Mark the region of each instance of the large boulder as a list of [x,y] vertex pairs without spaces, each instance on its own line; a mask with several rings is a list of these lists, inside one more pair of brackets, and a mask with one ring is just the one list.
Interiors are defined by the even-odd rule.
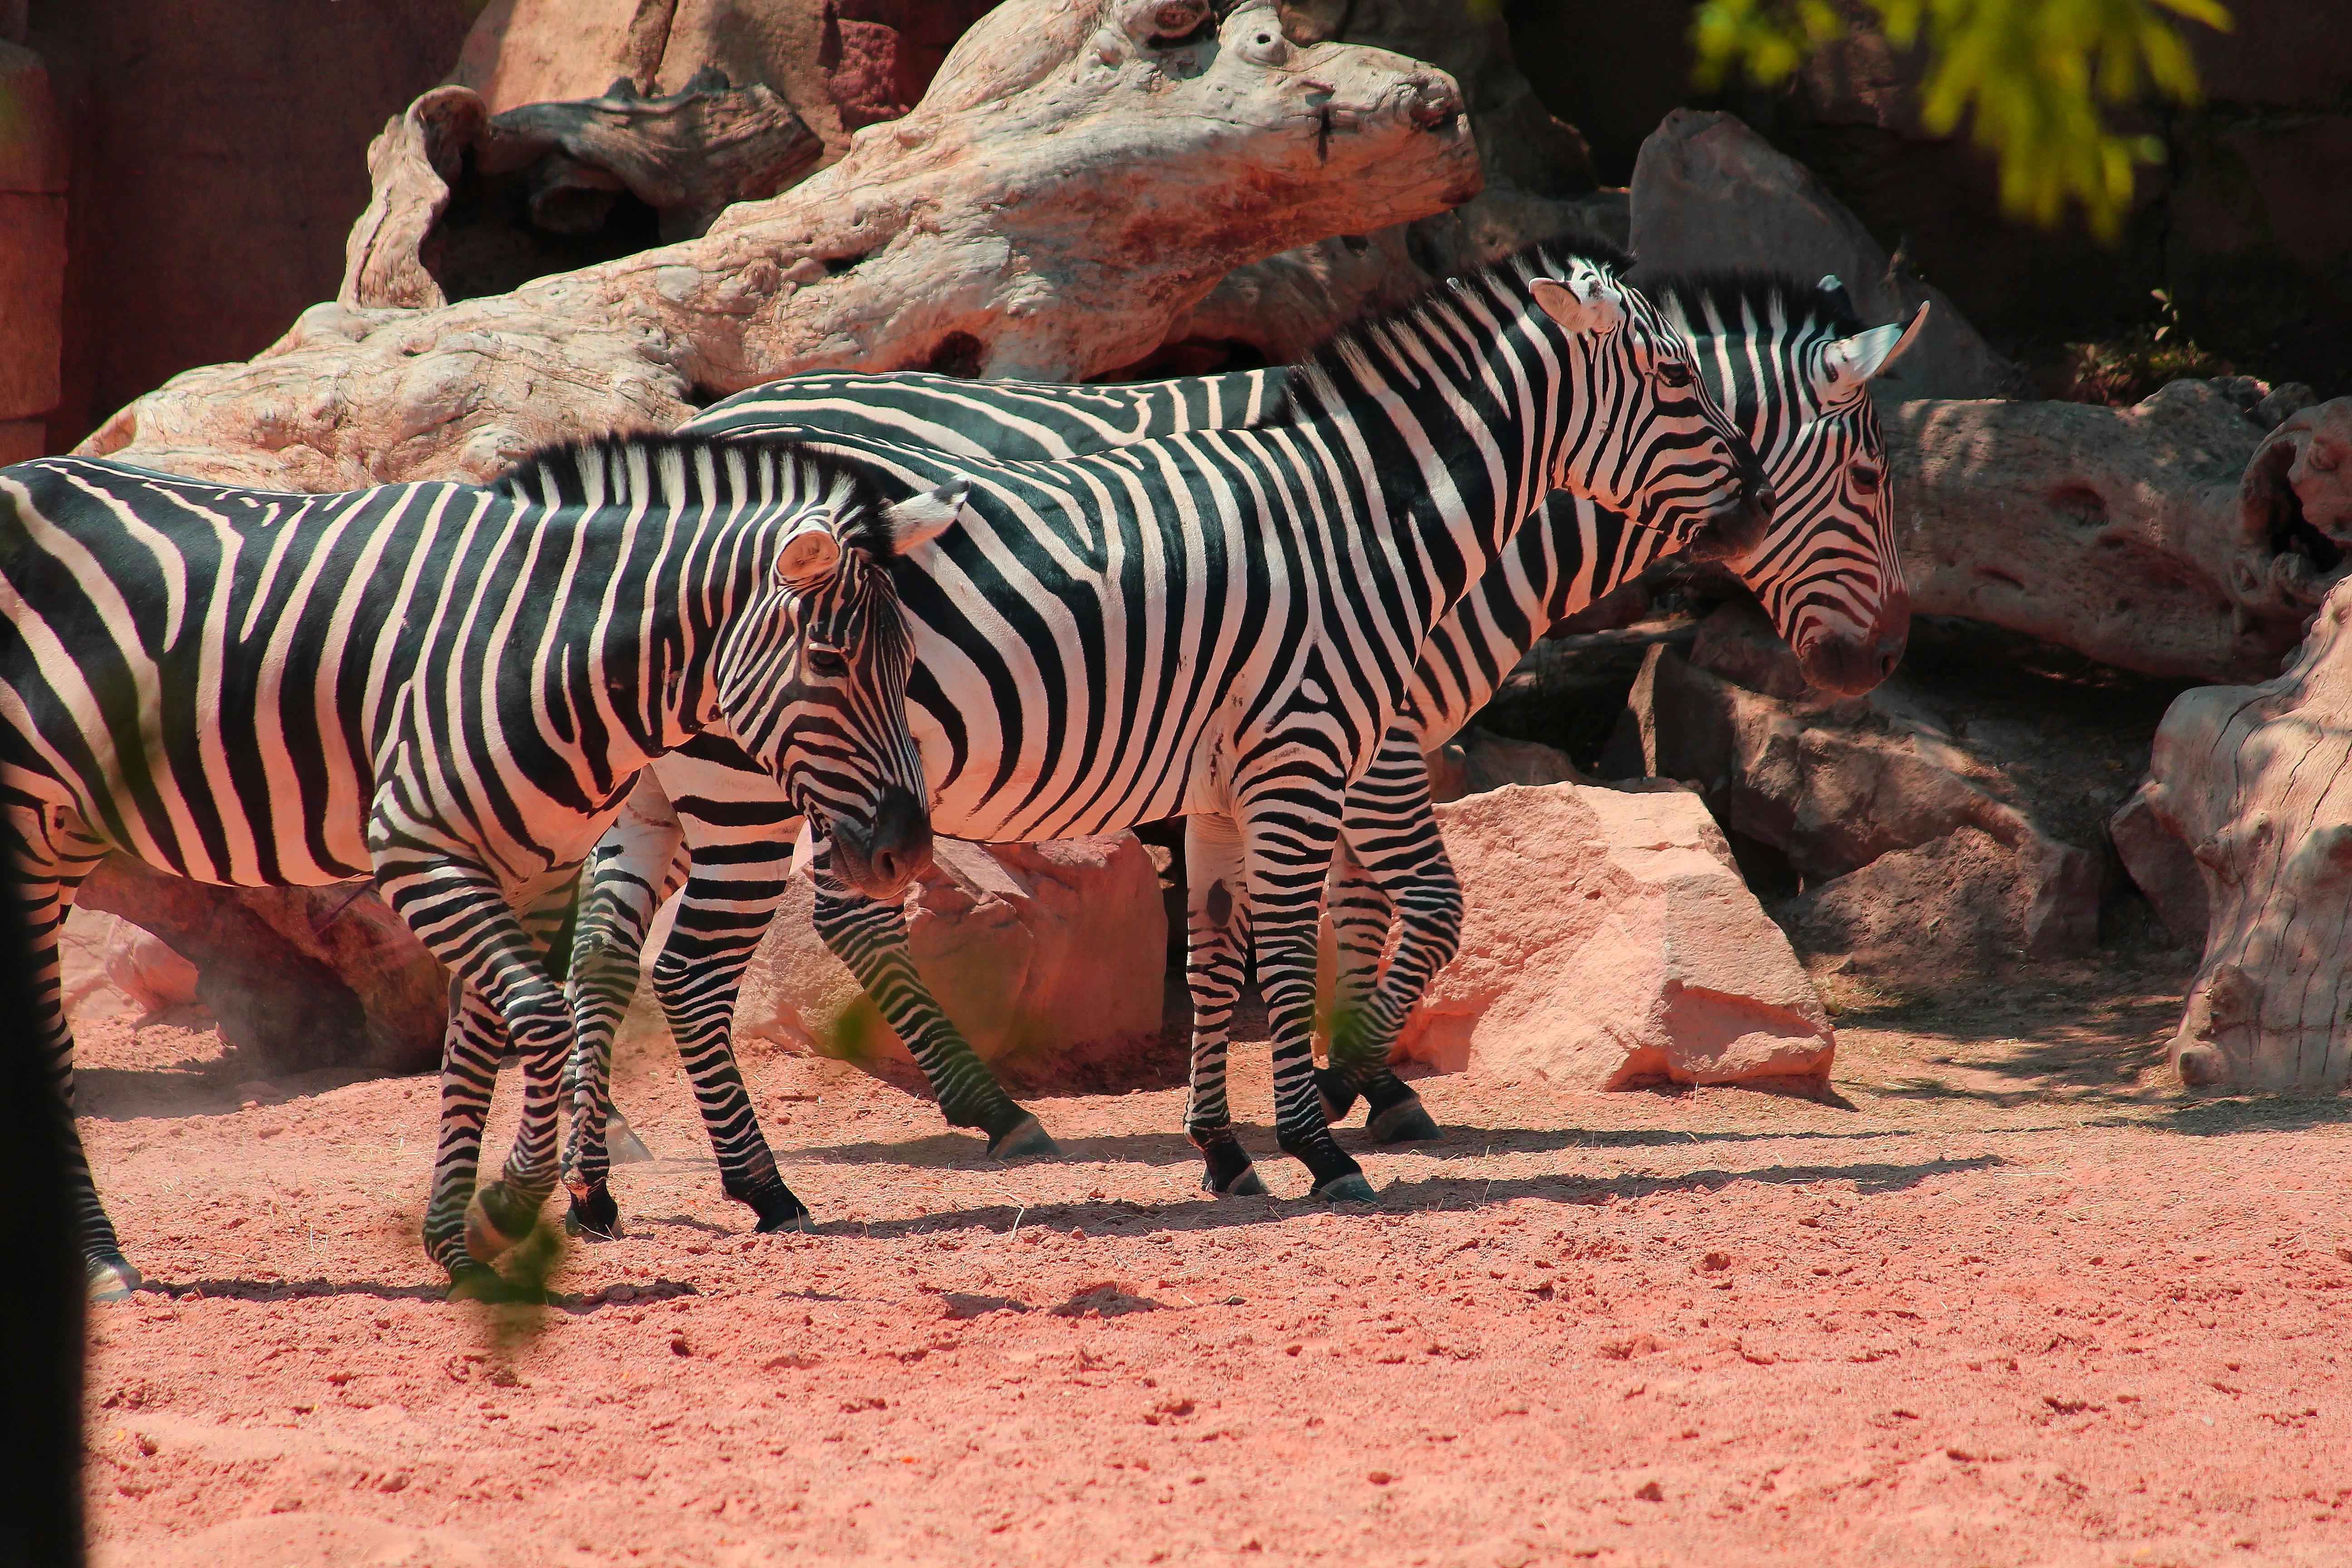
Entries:
[[1681,109],[1671,112],[1641,148],[1632,182],[1632,242],[1645,272],[1717,271],[1730,265],[1787,272],[1809,280],[1833,274],[1843,281],[1865,321],[1906,321],[1923,301],[1932,306],[1921,337],[1889,373],[1871,384],[1881,405],[1918,398],[1982,398],[2009,391],[2014,374],[1939,291],[1895,266],[1888,254],[1811,170],[1780,153],[1732,114]]
[[1563,784],[1537,787],[1509,785],[1438,807],[1439,821],[1465,891],[1462,952],[1436,976],[1398,1047],[1404,1058],[1516,1080],[1613,1089],[1664,1079],[1692,1084],[1826,1078],[1835,1042],[1824,1009],[1786,942],[1741,880],[1724,838],[1697,796],[1672,785],[1634,792]]
[[199,1002],[197,967],[161,939],[120,916],[83,905],[71,910],[58,938],[60,978],[67,1016],[76,1023],[125,1016],[140,1017]]
[[1631,699],[1646,773],[1694,782],[1727,830],[1776,856],[1804,889],[1778,912],[1802,946],[1857,973],[1915,977],[1979,972],[2014,961],[2084,952],[2097,941],[2102,871],[2093,855],[2055,837],[2011,799],[2006,779],[1975,752],[1900,675],[1863,699],[1813,697],[1759,610],[1736,603],[1720,607],[1703,627],[1688,659],[1664,645],[1654,650]]
[[67,253],[66,146],[45,62],[37,54],[0,38],[0,300],[7,302],[0,313],[0,467],[37,456],[47,449],[44,416],[60,401],[63,301]]
[[[1167,920],[1153,856],[1131,832],[1027,845],[982,845],[939,839],[933,865],[908,897],[908,942],[918,971],[972,1047],[1006,1081],[1021,1087],[1086,1087],[1122,1083],[1139,1055],[1150,1054],[1160,1044],[1167,955]],[[845,1058],[898,1083],[919,1082],[912,1058],[850,973],[813,930],[814,886],[797,878],[745,975],[735,1020],[738,1041],[772,1040],[790,1052]]]
[[2147,674],[2231,680],[2262,680],[2277,672],[2352,547],[2352,509],[2303,454],[2316,447],[2324,462],[2344,435],[2352,399],[2301,411],[2273,430],[2219,383],[2181,379],[2127,409],[2063,402],[1924,401],[1884,410],[1902,555],[1916,614],[1964,616],[2074,649],[2104,663]]

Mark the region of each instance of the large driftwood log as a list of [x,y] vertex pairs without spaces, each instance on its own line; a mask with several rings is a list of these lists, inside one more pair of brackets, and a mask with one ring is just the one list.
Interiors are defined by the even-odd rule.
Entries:
[[698,403],[801,369],[950,366],[975,374],[1076,380],[1136,362],[1160,342],[1169,324],[1235,266],[1332,234],[1359,233],[1444,210],[1476,192],[1477,158],[1451,79],[1403,58],[1351,45],[1290,46],[1268,5],[1242,5],[1215,24],[1205,0],[1010,0],[966,34],[912,115],[858,133],[844,160],[772,200],[730,208],[703,237],[431,310],[317,306],[255,362],[189,372],[114,416],[81,450],[232,481],[323,491],[413,477],[488,477],[539,444],[615,426],[674,425]]
[[2056,402],[1921,401],[1884,410],[1902,551],[1916,613],[1963,616],[2014,629],[2139,673],[2232,680],[2260,680],[2276,673],[2352,547],[2352,507],[2310,518],[2280,477],[2320,432],[2351,422],[2352,404],[2305,410],[2270,434],[2211,382],[2177,381],[2131,409]]
[[2343,1088],[2352,1077],[2352,584],[2339,584],[2330,595],[2297,658],[2283,675],[2256,687],[2200,687],[2175,700],[2158,732],[2144,800],[2159,824],[2193,849],[2211,908],[2204,954],[2169,1055],[2185,1085],[2231,1090]]

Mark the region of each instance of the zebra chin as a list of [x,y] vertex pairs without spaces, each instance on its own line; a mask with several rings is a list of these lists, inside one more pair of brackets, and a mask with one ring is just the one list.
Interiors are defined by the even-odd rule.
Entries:
[[835,871],[865,897],[885,900],[895,897],[932,865],[932,836],[927,805],[923,798],[903,785],[885,784],[871,816],[862,824],[842,816],[832,816],[827,824]]

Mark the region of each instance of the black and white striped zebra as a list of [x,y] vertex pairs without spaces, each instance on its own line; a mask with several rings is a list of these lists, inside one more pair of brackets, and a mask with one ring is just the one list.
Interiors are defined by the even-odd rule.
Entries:
[[[1910,334],[1895,327],[1863,331],[1832,279],[1815,290],[1782,279],[1735,278],[1661,285],[1660,306],[1694,333],[1711,385],[1756,445],[1770,479],[1788,479],[1769,537],[1737,561],[1787,636],[1898,642],[1906,617],[1885,498],[1883,442],[1860,387],[1897,355]],[[1349,792],[1352,822],[1332,887],[1352,1005],[1336,1015],[1368,1019],[1373,963],[1388,941],[1392,900],[1360,864],[1369,858],[1423,920],[1440,922],[1459,899],[1428,813],[1423,751],[1454,734],[1544,629],[1690,542],[1625,521],[1588,502],[1556,494],[1425,647],[1400,746],[1389,746]],[[768,786],[711,736],[648,770],[626,833],[617,827],[591,865],[574,954],[583,1060],[605,1041],[637,984],[636,952],[655,905],[683,881],[661,994],[692,1064],[734,1071],[724,1045],[732,984],[692,991],[690,977],[756,943],[766,924],[729,891],[738,879],[772,887],[782,877],[781,849],[798,826]],[[1094,451],[1173,431],[1264,423],[1281,415],[1286,367],[1159,383],[1081,387],[964,381],[935,374],[810,373],[736,395],[698,416],[699,428],[747,436],[787,428],[892,437],[961,456],[1039,458]],[[1412,1134],[1428,1121],[1401,1081],[1370,1073],[1375,1133]],[[745,1100],[739,1114],[712,1127],[723,1163],[761,1144]],[[1335,1112],[1354,1098],[1344,1079],[1318,1074]],[[591,1147],[584,1164],[602,1196],[603,1151]]]
[[[555,1095],[572,1017],[541,961],[583,860],[646,763],[719,722],[816,832],[828,874],[882,896],[904,886],[929,859],[922,775],[902,702],[911,648],[887,561],[952,522],[961,490],[952,482],[889,509],[856,465],[781,443],[650,436],[560,447],[527,460],[494,486],[419,482],[328,497],[249,491],[88,459],[43,459],[0,471],[0,802],[26,847],[19,883],[42,980],[37,1028],[69,1105],[72,1043],[58,992],[58,934],[80,879],[109,851],[194,879],[236,886],[310,885],[371,873],[394,910],[457,976],[426,1248],[463,1285],[495,1288],[486,1262],[528,1231],[555,1177]],[[468,1202],[497,1064],[509,1042],[525,1063],[523,1121],[503,1174]],[[93,1290],[114,1295],[137,1286],[83,1159],[76,1173]],[[760,1200],[776,1224],[804,1212],[769,1165]]]
[[[1924,305],[1908,324],[1864,329],[1834,277],[1812,288],[1770,275],[1734,274],[1654,282],[1660,307],[1690,332],[1710,385],[1756,449],[1777,499],[1772,531],[1757,547],[1724,561],[1759,599],[1814,688],[1853,695],[1871,689],[1893,671],[1906,641],[1910,607],[1895,542],[1884,437],[1866,385],[1911,344],[1925,321]],[[1338,946],[1330,1067],[1318,1074],[1328,1118],[1339,1121],[1360,1092],[1369,1101],[1369,1128],[1382,1142],[1435,1133],[1416,1096],[1385,1065],[1407,1015],[1458,942],[1461,897],[1429,804],[1425,755],[1459,732],[1548,626],[1582,609],[1673,551],[1672,542],[1609,519],[1589,501],[1555,495],[1543,526],[1522,529],[1506,558],[1437,629],[1425,648],[1402,722],[1350,794],[1349,829],[1326,899]]]
[[[1549,489],[1565,484],[1677,526],[1741,531],[1764,499],[1751,458],[1704,391],[1681,336],[1612,274],[1622,257],[1536,248],[1444,287],[1421,304],[1359,330],[1287,375],[1282,415],[1255,426],[1177,432],[1061,461],[1006,464],[836,433],[824,442],[913,486],[950,462],[974,481],[965,522],[900,572],[918,649],[909,714],[927,752],[935,820],[960,837],[1019,840],[1107,830],[1176,815],[1214,813],[1235,822],[1246,853],[1228,897],[1256,915],[1259,958],[1276,1035],[1277,1134],[1326,1194],[1366,1192],[1359,1169],[1328,1136],[1309,1080],[1315,922],[1348,781],[1363,769],[1392,719],[1426,633]],[[954,1029],[915,979],[897,911],[830,890],[819,879],[818,927],[918,1057]],[[722,1043],[741,960],[707,948],[684,959],[703,992],[685,996],[688,1056]],[[1220,1191],[1241,1156],[1218,1100],[1187,1117]],[[569,1173],[590,1226],[612,1217],[599,1168]],[[773,909],[772,884],[727,889],[741,919]],[[960,1123],[971,1086],[934,1075],[944,1112]]]

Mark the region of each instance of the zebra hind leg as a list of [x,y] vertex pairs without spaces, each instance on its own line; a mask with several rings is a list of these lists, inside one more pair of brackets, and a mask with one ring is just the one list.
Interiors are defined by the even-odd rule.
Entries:
[[1186,977],[1194,1016],[1186,1130],[1205,1162],[1202,1190],[1220,1196],[1260,1196],[1268,1193],[1232,1126],[1226,1079],[1231,1018],[1242,987],[1250,920],[1239,832],[1230,819],[1193,815],[1185,822],[1188,903]]
[[1252,925],[1259,980],[1272,1030],[1277,1139],[1284,1151],[1306,1166],[1313,1180],[1313,1195],[1333,1202],[1376,1202],[1376,1194],[1355,1161],[1334,1140],[1316,1093],[1312,1049],[1321,894],[1338,838],[1338,824],[1295,797],[1254,813],[1244,835]]

